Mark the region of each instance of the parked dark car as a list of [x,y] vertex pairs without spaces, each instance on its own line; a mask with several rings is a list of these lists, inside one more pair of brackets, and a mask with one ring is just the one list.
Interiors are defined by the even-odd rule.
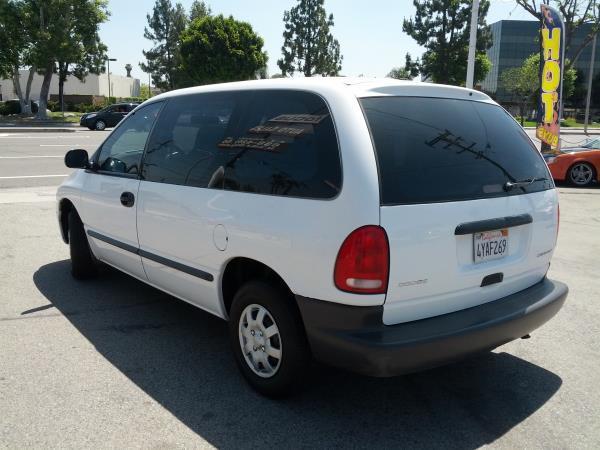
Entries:
[[106,107],[97,112],[83,114],[80,119],[80,125],[87,127],[91,130],[96,130],[101,131],[106,128],[115,126],[131,111],[137,107],[140,103],[118,103]]

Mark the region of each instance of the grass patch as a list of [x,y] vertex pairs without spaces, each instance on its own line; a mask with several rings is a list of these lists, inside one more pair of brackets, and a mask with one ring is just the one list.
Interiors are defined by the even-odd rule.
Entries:
[[79,123],[80,118],[83,113],[77,112],[65,112],[63,118],[63,113],[59,112],[50,112],[49,117],[51,120],[59,122]]
[[[570,128],[583,128],[585,124],[577,122],[574,118],[570,118],[562,121],[561,123],[561,127]],[[536,127],[537,125],[536,121],[525,120],[523,124],[524,127]],[[590,128],[596,128],[596,129],[600,128],[600,123],[593,122],[587,126]],[[520,117],[515,118],[520,124]]]

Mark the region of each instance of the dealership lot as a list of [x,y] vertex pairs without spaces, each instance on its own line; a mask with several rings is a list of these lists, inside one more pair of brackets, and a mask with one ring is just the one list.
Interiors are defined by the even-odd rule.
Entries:
[[[84,131],[69,133],[19,133],[8,136],[0,134],[0,214],[3,222],[0,237],[0,412],[0,448],[142,447],[147,448],[210,447],[351,447],[472,448],[488,445],[497,448],[597,448],[600,444],[600,302],[600,186],[588,190],[560,186],[561,215],[560,236],[549,276],[568,283],[571,291],[564,308],[550,323],[533,333],[531,339],[513,342],[493,352],[455,365],[392,379],[370,379],[316,365],[303,394],[277,403],[260,397],[246,386],[238,373],[228,346],[226,323],[113,270],[105,270],[97,280],[76,283],[69,275],[68,249],[60,239],[55,217],[54,191],[68,171],[62,163],[62,155],[73,146],[93,151],[107,134]],[[569,136],[575,142],[583,137]]]

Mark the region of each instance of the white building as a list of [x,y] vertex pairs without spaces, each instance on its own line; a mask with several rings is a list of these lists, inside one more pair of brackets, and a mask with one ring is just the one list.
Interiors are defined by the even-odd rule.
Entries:
[[[64,85],[64,95],[82,95],[103,96],[108,97],[109,92],[108,75],[103,73],[99,75],[89,74],[83,82],[70,75]],[[135,78],[131,78],[111,73],[110,78],[111,89],[110,90],[111,96],[119,98],[134,97],[139,97],[140,93],[140,80]],[[12,81],[9,79],[0,79],[0,92],[4,101],[17,98]],[[35,74],[33,80],[31,90],[31,100],[39,100],[39,97],[43,76]],[[49,95],[58,95],[58,75],[54,74],[51,81]],[[22,91],[25,91],[27,80],[29,74],[29,70],[21,70],[20,75]]]

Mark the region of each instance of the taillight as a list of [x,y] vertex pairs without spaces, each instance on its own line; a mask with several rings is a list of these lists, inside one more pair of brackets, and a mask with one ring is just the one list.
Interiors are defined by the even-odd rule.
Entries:
[[389,269],[389,247],[386,232],[379,226],[369,225],[354,230],[344,241],[338,253],[334,271],[334,281],[337,288],[348,292],[366,294],[377,294],[386,293],[387,289]]

